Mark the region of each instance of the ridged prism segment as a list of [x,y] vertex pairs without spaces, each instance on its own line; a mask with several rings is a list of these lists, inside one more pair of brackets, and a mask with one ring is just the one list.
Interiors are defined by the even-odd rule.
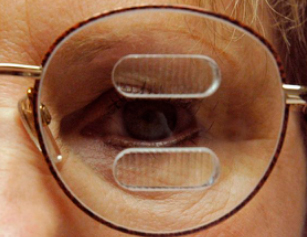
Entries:
[[130,54],[123,57],[117,62],[113,68],[112,75],[113,84],[117,91],[124,96],[130,98],[156,98],[160,99],[167,98],[179,98],[183,99],[194,98],[204,98],[213,94],[219,87],[221,79],[220,69],[214,60],[209,57],[203,55],[189,54]]
[[133,191],[178,191],[187,190],[191,191],[196,190],[202,190],[211,186],[217,181],[219,174],[219,159],[213,151],[207,148],[130,148],[119,153],[114,162],[113,169],[114,178],[119,185],[124,188]]

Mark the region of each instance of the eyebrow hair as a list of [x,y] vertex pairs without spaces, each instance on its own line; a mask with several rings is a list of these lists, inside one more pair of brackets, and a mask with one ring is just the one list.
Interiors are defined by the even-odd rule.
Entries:
[[229,17],[244,23],[257,30],[262,30],[263,27],[260,20],[264,16],[259,13],[263,13],[263,9],[267,6],[267,0],[259,1],[261,0],[232,0],[228,1],[222,0],[218,1],[214,0],[191,0],[191,2],[197,2],[197,6],[203,8],[207,10],[211,10],[218,13],[229,16]]

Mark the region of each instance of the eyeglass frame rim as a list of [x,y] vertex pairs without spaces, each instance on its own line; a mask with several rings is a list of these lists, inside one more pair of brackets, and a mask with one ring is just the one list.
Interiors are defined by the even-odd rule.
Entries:
[[258,192],[263,186],[270,175],[277,161],[283,146],[287,129],[290,104],[306,104],[305,100],[301,99],[300,103],[293,101],[289,103],[285,103],[283,124],[281,129],[279,141],[271,162],[262,178],[254,189],[241,203],[228,213],[210,223],[189,230],[166,233],[150,233],[139,231],[130,230],[105,220],[85,205],[67,188],[62,179],[58,174],[48,153],[44,142],[40,124],[39,108],[40,104],[38,94],[41,80],[40,79],[41,73],[45,64],[57,45],[71,33],[83,26],[93,21],[109,16],[120,13],[138,10],[155,9],[183,10],[210,16],[221,19],[231,24],[235,25],[248,32],[260,40],[263,45],[269,50],[274,57],[276,61],[285,93],[288,99],[288,93],[296,95],[298,100],[301,98],[299,92],[307,93],[307,87],[296,85],[291,85],[285,84],[286,80],[286,75],[279,56],[269,41],[250,27],[236,20],[222,14],[212,12],[201,8],[182,5],[146,5],[123,8],[107,11],[80,22],[67,30],[61,35],[57,39],[51,46],[43,58],[41,66],[4,63],[0,63],[0,75],[12,75],[30,77],[35,79],[34,87],[32,91],[32,96],[34,124],[39,144],[43,155],[51,173],[56,180],[60,187],[72,202],[80,209],[92,218],[101,223],[109,227],[125,233],[141,236],[179,236],[196,233],[214,226],[222,222],[235,214],[245,206]]

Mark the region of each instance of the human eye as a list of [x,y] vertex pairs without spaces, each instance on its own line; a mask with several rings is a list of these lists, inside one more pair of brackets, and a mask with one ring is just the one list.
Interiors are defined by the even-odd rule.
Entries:
[[[185,144],[192,144],[193,138],[196,138],[200,131],[206,128],[201,128],[195,116],[197,111],[197,107],[200,101],[194,100],[185,101],[181,100],[150,100],[136,99],[138,100],[127,99],[121,96],[113,90],[102,96],[99,100],[106,101],[105,97],[112,97],[112,103],[106,107],[109,109],[93,119],[81,129],[81,134],[89,139],[99,139],[106,144],[119,148],[132,147],[162,147],[177,146]],[[99,103],[92,109],[99,109]]]
[[[204,139],[205,135],[209,140],[211,124],[211,121],[205,122],[200,119],[197,114],[203,100],[187,100],[177,99],[173,100],[169,99],[164,100],[128,99],[122,96],[114,89],[110,89],[102,94],[95,100],[80,110],[66,116],[61,121],[60,126],[60,136],[63,144],[72,151],[71,156],[75,154],[80,157],[85,164],[93,168],[98,175],[112,183],[114,182],[112,171],[112,167],[115,159],[119,152],[127,148],[134,147],[150,148],[159,147],[189,147],[198,146],[200,136]],[[136,170],[135,172],[130,172],[131,177],[135,177],[140,172]]]

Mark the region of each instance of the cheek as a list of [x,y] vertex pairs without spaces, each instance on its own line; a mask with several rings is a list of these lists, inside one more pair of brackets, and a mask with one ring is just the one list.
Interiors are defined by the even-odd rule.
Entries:
[[263,187],[250,203],[235,215],[219,225],[201,233],[192,236],[216,237],[217,236],[234,236],[238,237],[249,236],[287,236],[300,237],[304,224],[305,208],[306,166],[306,157],[300,125],[300,113],[291,109],[288,126],[287,133],[282,151],[274,169]]

